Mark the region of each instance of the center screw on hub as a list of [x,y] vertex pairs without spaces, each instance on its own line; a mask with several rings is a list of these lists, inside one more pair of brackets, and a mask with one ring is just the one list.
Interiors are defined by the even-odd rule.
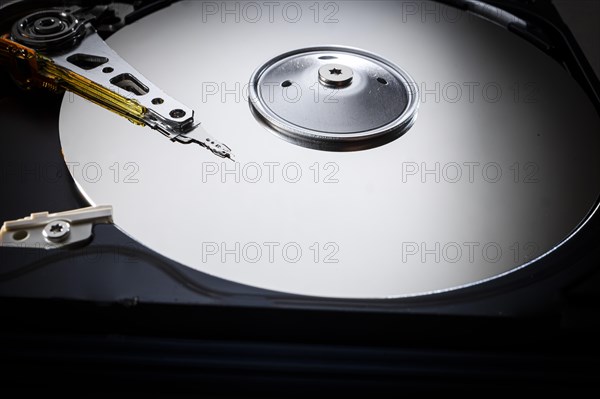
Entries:
[[352,69],[346,66],[339,64],[327,64],[319,67],[319,81],[323,84],[328,86],[343,87],[348,86],[351,82],[353,78],[353,73]]

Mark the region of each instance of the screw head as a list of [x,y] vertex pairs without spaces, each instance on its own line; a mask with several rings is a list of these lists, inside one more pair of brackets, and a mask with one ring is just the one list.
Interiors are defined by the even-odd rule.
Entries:
[[70,223],[66,221],[62,221],[53,221],[47,224],[44,229],[43,232],[44,237],[48,240],[56,242],[57,241],[61,241],[67,238],[70,232]]
[[319,81],[323,84],[328,86],[341,87],[348,86],[351,82],[353,78],[353,73],[352,69],[344,65],[338,64],[325,64],[319,68]]
[[184,117],[185,115],[186,117],[186,113],[184,110],[180,109],[175,109],[171,111],[170,111],[169,115],[173,118],[175,119],[179,119]]

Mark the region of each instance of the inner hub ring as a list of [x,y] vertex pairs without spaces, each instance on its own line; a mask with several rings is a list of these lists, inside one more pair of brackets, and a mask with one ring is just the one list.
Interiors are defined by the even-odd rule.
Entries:
[[379,146],[391,142],[409,130],[416,118],[418,106],[418,90],[412,78],[403,69],[379,56],[359,49],[336,46],[326,46],[300,49],[283,54],[268,61],[254,72],[250,80],[249,90],[251,110],[257,119],[282,138],[295,144],[310,148],[331,151],[355,151]]

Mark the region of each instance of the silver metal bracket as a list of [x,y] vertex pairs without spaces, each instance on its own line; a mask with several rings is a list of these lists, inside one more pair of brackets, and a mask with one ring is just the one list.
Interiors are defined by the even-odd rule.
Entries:
[[51,214],[47,212],[33,213],[28,217],[12,221],[5,222],[0,230],[0,247],[16,247],[44,249],[53,249],[65,247],[84,242],[91,238],[93,225],[100,223],[112,223],[112,206],[95,206]]

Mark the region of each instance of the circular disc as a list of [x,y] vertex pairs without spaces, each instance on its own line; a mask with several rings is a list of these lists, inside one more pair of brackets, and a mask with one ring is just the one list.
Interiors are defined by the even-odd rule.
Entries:
[[[524,266],[536,268],[534,260],[556,248],[580,226],[595,205],[599,193],[600,161],[598,156],[599,117],[581,89],[563,68],[533,45],[493,23],[436,3],[390,2],[283,3],[271,9],[261,3],[206,3],[193,1],[174,4],[116,32],[107,42],[127,61],[172,96],[196,110],[196,117],[207,131],[234,151],[238,163],[220,159],[198,146],[173,143],[155,131],[130,124],[126,120],[76,97],[65,95],[60,117],[60,132],[65,159],[82,193],[94,204],[113,204],[115,224],[141,243],[189,267],[236,282],[279,291],[318,296],[356,298],[383,298],[425,294],[476,284]],[[272,58],[296,49],[330,45],[355,47],[377,54],[402,68],[414,78],[420,93],[419,115],[411,129],[397,139],[379,147],[360,151],[332,152],[310,149],[285,141],[253,116],[247,97],[248,82],[254,70]]]

